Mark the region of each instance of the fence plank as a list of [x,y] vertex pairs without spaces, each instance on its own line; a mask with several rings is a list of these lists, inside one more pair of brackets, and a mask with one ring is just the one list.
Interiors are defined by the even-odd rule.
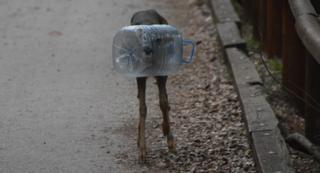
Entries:
[[[297,95],[302,98],[304,98],[304,92],[305,88],[304,84],[305,80],[305,59],[306,51],[294,28],[294,18],[290,10],[287,0],[285,3],[283,17],[283,37],[284,39],[282,47],[283,47],[282,55],[283,63],[283,85]],[[304,102],[299,99],[296,99],[298,109],[303,113],[304,111]]]
[[259,37],[261,41],[263,50],[266,51],[266,20],[267,14],[266,16],[267,12],[266,10],[267,4],[267,0],[257,0],[259,1],[259,5],[258,9],[259,7],[258,21],[258,25]]
[[319,119],[320,111],[319,103],[320,97],[320,80],[314,80],[317,79],[319,74],[320,74],[320,66],[311,55],[307,55],[306,68],[306,90],[308,94],[306,97],[307,102],[306,107],[305,129],[305,133],[308,138],[309,139],[314,143],[318,145],[320,145],[320,117]]
[[283,3],[285,1],[279,0],[268,0],[267,3],[267,27],[266,50],[270,58],[271,57],[275,57],[273,56],[279,57],[281,56],[282,40],[282,28],[281,30],[282,16],[281,18]]

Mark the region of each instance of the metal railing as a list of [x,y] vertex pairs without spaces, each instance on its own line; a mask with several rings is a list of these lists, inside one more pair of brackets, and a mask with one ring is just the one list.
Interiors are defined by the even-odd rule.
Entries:
[[319,64],[320,62],[320,21],[317,13],[313,6],[309,0],[289,0],[289,5],[290,3],[291,10],[295,18],[296,24],[296,30],[298,34],[304,45]]

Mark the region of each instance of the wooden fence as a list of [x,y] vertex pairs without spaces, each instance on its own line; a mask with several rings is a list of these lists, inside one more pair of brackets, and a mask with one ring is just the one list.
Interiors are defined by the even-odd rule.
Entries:
[[[298,106],[306,120],[306,135],[315,143],[320,144],[320,67],[319,63],[302,40],[296,29],[296,22],[297,22],[289,2],[295,0],[239,0],[243,5],[247,14],[255,29],[255,34],[262,44],[263,51],[270,57],[276,57],[281,59],[283,64],[283,85],[290,90],[296,95],[304,100],[298,99]],[[318,11],[314,13],[320,13],[320,0],[311,0],[313,7]],[[307,0],[297,0],[298,4]]]

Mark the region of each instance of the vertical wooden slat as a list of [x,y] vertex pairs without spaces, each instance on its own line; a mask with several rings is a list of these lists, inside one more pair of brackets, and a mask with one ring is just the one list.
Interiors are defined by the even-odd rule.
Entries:
[[267,40],[266,39],[266,30],[267,32],[266,24],[267,10],[266,6],[267,8],[267,0],[258,0],[260,1],[259,6],[259,17],[258,21],[259,19],[258,27],[260,39],[262,43],[262,47],[264,51],[266,51],[266,47],[267,43],[266,45]]
[[253,6],[252,8],[253,3],[252,0],[242,0],[242,4],[245,10],[245,16],[246,20],[251,21],[249,22],[253,22],[253,14],[252,16],[253,12]]
[[270,58],[271,57],[275,57],[273,56],[279,57],[281,56],[282,40],[282,32],[281,27],[282,19],[281,14],[282,16],[282,5],[284,1],[282,0],[268,0],[267,3],[267,20],[266,45],[266,50]]
[[284,1],[284,3],[285,3],[283,7],[282,18],[283,23],[282,24],[282,32],[283,36],[282,45],[282,54],[281,54],[283,66],[282,77],[283,81],[283,85],[288,86],[289,84],[288,82],[289,78],[288,65],[287,65],[289,60],[288,53],[289,46],[287,45],[289,38],[289,30],[292,25],[289,21],[290,20],[289,15],[290,11],[289,10],[289,6],[288,2]]
[[254,34],[255,38],[260,39],[258,26],[259,24],[259,8],[260,4],[259,6],[261,0],[254,0],[250,1],[252,2],[251,14],[253,26],[254,28]]
[[318,145],[320,145],[320,111],[319,103],[320,99],[320,80],[316,80],[320,74],[320,66],[310,54],[308,57],[307,55],[306,68],[306,92],[308,93],[306,96],[307,103],[306,106],[305,129],[305,133],[308,138],[314,143]]
[[[309,54],[307,57],[306,66],[306,80],[305,84],[306,92],[309,94],[306,94],[306,100],[307,102],[305,108],[306,115],[305,122],[305,133],[308,138],[314,143],[318,145],[320,145],[320,104],[319,106],[320,100],[320,80],[318,80],[320,73],[320,66],[314,58]],[[312,0],[312,2],[314,6],[318,13],[320,12],[320,1],[318,0]]]
[[[282,44],[283,49],[282,53],[283,67],[283,85],[301,98],[304,98],[304,94],[305,66],[305,53],[306,51],[295,30],[294,22],[294,18],[290,10],[288,2],[286,1],[284,6],[282,31],[283,35],[283,46]],[[298,107],[303,113],[304,110],[304,103],[301,99],[297,99]]]

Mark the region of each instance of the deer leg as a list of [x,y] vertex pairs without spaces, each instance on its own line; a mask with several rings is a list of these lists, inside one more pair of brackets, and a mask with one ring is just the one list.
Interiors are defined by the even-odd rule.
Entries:
[[138,146],[140,150],[140,158],[139,156],[140,162],[144,163],[146,160],[146,151],[145,132],[145,121],[147,113],[147,109],[145,101],[146,80],[148,78],[144,77],[139,77],[141,78],[137,78],[138,90],[139,108],[140,117],[139,117],[138,136]]
[[160,107],[162,112],[163,118],[163,122],[162,127],[164,136],[168,137],[167,138],[168,147],[170,152],[175,152],[175,143],[174,138],[171,132],[170,127],[169,112],[170,108],[167,95],[166,86],[167,76],[158,76],[156,78],[159,91],[159,95]]

